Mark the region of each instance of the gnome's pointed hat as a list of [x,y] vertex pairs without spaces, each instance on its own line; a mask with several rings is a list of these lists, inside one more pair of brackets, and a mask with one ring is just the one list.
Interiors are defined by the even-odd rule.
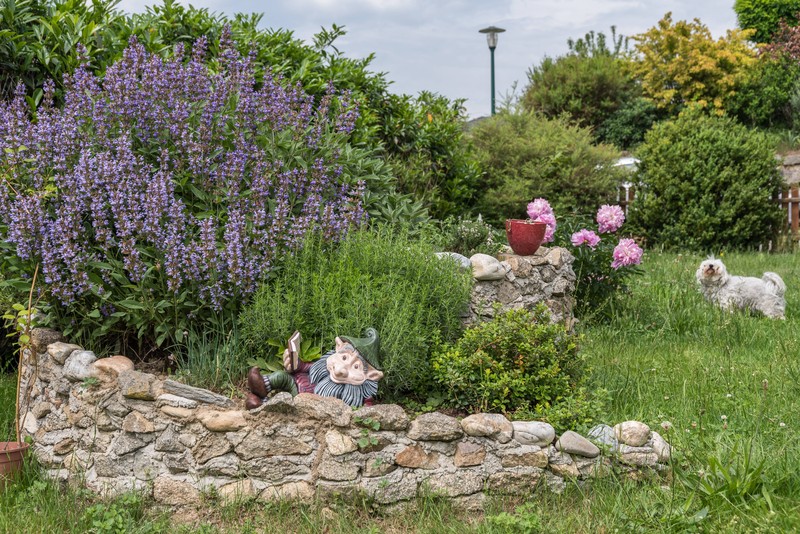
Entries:
[[359,338],[355,338],[347,336],[339,336],[342,340],[353,345],[361,357],[365,359],[367,363],[376,369],[380,371],[379,354],[379,336],[377,330],[370,327],[365,330],[364,337]]

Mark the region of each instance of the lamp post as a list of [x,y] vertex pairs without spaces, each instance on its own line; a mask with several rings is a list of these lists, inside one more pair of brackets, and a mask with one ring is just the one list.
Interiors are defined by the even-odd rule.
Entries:
[[495,96],[494,53],[498,40],[498,34],[507,31],[504,29],[493,26],[487,27],[478,31],[487,35],[487,42],[490,50],[491,66],[491,115],[495,115]]

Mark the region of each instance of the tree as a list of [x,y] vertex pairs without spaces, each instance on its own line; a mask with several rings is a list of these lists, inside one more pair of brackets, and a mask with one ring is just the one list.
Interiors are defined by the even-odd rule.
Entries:
[[797,24],[800,11],[800,0],[735,0],[734,7],[740,28],[755,30],[750,39],[757,43],[767,43],[772,42],[782,20],[787,21],[792,26]]
[[667,13],[656,26],[643,33],[633,37],[638,55],[630,64],[631,72],[640,81],[644,95],[653,100],[659,108],[666,109],[674,113],[688,103],[693,103],[703,108],[707,108],[718,114],[723,114],[727,102],[735,93],[737,86],[746,74],[748,68],[755,60],[755,52],[747,42],[754,30],[729,30],[725,37],[714,40],[708,28],[697,19],[692,22],[680,21],[673,23],[671,13]]
[[524,216],[527,203],[538,197],[545,197],[557,212],[565,214],[572,211],[589,213],[613,198],[620,178],[611,166],[618,154],[616,149],[608,145],[596,145],[590,129],[573,125],[564,117],[549,119],[536,113],[501,113],[479,123],[471,132],[471,138],[485,172],[477,208],[488,221],[500,223],[507,218],[520,218]]
[[571,51],[566,55],[554,59],[546,57],[539,66],[534,67],[528,71],[529,84],[524,93],[522,100],[523,109],[529,112],[538,112],[552,119],[566,113],[572,121],[582,126],[596,129],[625,103],[633,99],[639,93],[634,80],[628,75],[620,58],[628,41],[611,27],[611,49],[604,33],[588,32],[584,38],[567,40]]

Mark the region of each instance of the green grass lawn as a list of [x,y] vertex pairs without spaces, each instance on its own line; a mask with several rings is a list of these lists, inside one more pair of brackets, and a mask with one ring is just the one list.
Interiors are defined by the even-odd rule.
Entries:
[[[787,285],[787,320],[780,321],[723,312],[703,300],[695,286],[694,272],[702,257],[648,253],[645,258],[645,275],[631,282],[631,291],[611,324],[583,327],[582,350],[590,360],[597,385],[610,391],[611,402],[603,422],[611,424],[629,419],[642,420],[661,432],[675,447],[673,478],[640,482],[622,480],[613,476],[585,486],[571,485],[561,496],[541,491],[527,502],[494,502],[482,518],[452,512],[448,504],[435,498],[421,499],[402,514],[373,510],[368,503],[300,506],[248,503],[221,507],[210,495],[200,512],[181,513],[188,526],[174,527],[171,514],[131,495],[112,501],[99,501],[79,490],[61,490],[33,473],[0,496],[0,532],[175,532],[479,532],[787,532],[800,530],[800,286],[800,256],[755,254],[723,256],[732,273],[759,276],[767,269],[780,273]],[[12,429],[14,378],[0,379],[0,429]],[[671,430],[662,431],[662,422],[671,422]]]

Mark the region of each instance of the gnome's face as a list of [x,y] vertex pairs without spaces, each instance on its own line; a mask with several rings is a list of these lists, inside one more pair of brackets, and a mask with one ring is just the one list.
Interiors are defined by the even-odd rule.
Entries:
[[333,382],[340,384],[362,385],[367,379],[377,381],[383,377],[383,373],[370,366],[358,353],[353,346],[337,337],[336,340],[336,351],[327,358],[327,369]]

